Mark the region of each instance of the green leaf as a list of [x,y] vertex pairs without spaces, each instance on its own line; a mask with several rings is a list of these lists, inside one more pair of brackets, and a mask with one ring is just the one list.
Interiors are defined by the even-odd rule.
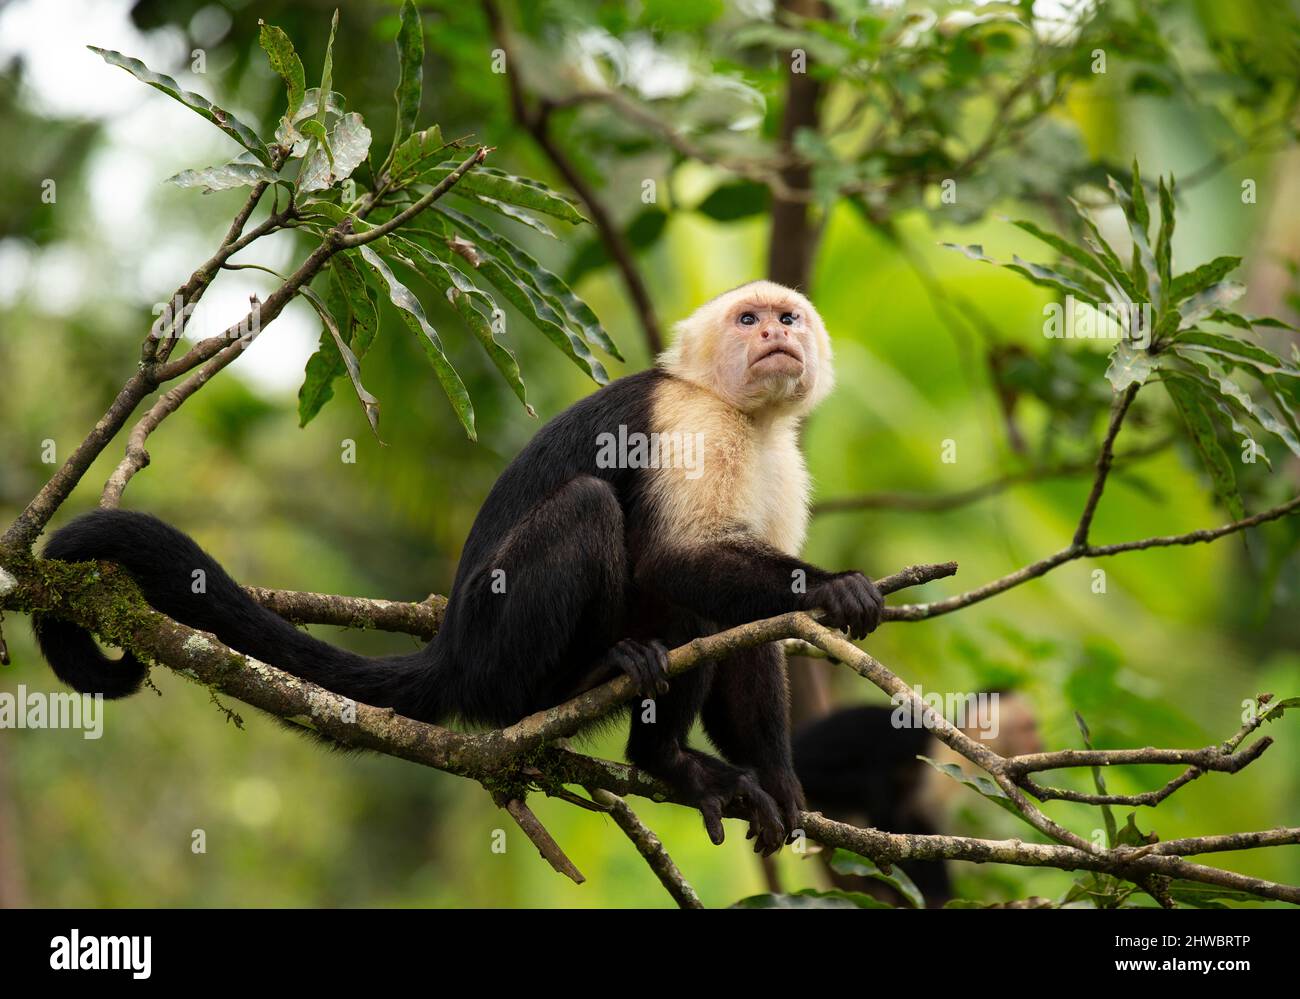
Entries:
[[1220,281],[1190,296],[1177,307],[1180,318],[1179,329],[1188,329],[1195,325],[1198,321],[1235,302],[1245,294],[1245,286],[1236,281]]
[[[315,116],[299,125],[298,130],[311,139],[305,153],[306,158],[299,174],[297,185],[299,190],[308,193],[331,187],[334,156],[325,127],[328,99],[323,102],[319,101]],[[322,78],[318,93],[330,94],[332,90],[332,50],[339,21],[339,12],[336,8],[333,15],[323,63]]]
[[[602,385],[608,376],[592,355],[588,345],[595,345],[620,360],[624,360],[591,310],[567,285],[528,254],[467,215],[440,204],[434,207],[476,241],[479,248],[503,265],[506,274],[483,275],[517,307],[537,323],[539,329]],[[496,281],[497,276],[506,278],[504,286]],[[487,266],[486,260],[480,270]]]
[[[1198,373],[1202,373],[1212,391],[1216,391],[1228,403],[1243,411],[1264,429],[1278,438],[1296,455],[1300,457],[1300,440],[1288,425],[1279,419],[1263,404],[1256,401],[1248,392],[1226,375],[1214,368],[1207,358],[1192,351],[1183,352],[1177,344],[1174,349],[1176,354],[1193,365]],[[1248,438],[1254,435],[1244,434]]]
[[557,238],[555,234],[544,222],[520,208],[494,198],[481,195],[468,195],[463,191],[459,191],[460,195],[504,217],[521,223],[551,238]]
[[399,313],[408,326],[420,339],[429,360],[446,395],[469,438],[476,441],[474,410],[467,391],[461,379],[447,358],[439,336],[430,324],[419,301],[413,293],[395,277],[387,263],[367,244],[359,248],[363,258],[383,281],[388,290],[390,301],[399,309]]
[[303,103],[306,91],[305,72],[300,58],[287,34],[280,28],[270,25],[259,19],[259,42],[267,57],[271,67],[285,83],[288,101],[286,117],[291,121]]
[[1209,262],[1174,278],[1169,295],[1169,304],[1176,305],[1191,295],[1203,290],[1220,281],[1225,275],[1239,266],[1243,258],[1235,256],[1220,256]]
[[[407,251],[416,262],[418,272],[439,290],[457,311],[530,415],[537,415],[526,399],[526,392],[517,359],[497,337],[497,329],[504,329],[505,315],[488,295],[476,286],[451,262],[452,252],[442,245],[442,256],[410,240],[395,235],[390,237],[395,245]],[[485,302],[490,311],[488,319],[474,306],[475,299]]]
[[915,909],[925,908],[925,898],[910,877],[897,865],[892,865],[893,874],[886,874],[873,860],[841,848],[835,848],[828,865],[837,873],[873,879],[887,884],[893,888]]
[[399,64],[399,81],[394,93],[397,109],[395,133],[389,159],[393,159],[399,146],[411,135],[421,105],[424,46],[422,26],[419,12],[412,0],[404,0],[401,8],[399,29],[396,39]]
[[1149,231],[1150,220],[1148,207],[1145,198],[1145,192],[1142,184],[1138,162],[1135,157],[1133,161],[1131,192],[1133,221],[1141,228],[1144,238]]
[[[1139,178],[1135,171],[1133,183],[1134,195],[1130,195],[1112,176],[1107,178],[1111,190],[1124,213],[1133,245],[1132,260],[1130,270],[1134,283],[1137,287],[1146,289],[1147,299],[1158,311],[1162,308],[1163,291],[1155,258],[1148,241],[1147,231],[1149,217]],[[1140,204],[1135,200],[1135,196],[1141,198]]]
[[980,244],[963,245],[944,242],[943,246],[960,252],[971,259],[1001,266],[1021,274],[1029,279],[1032,283],[1051,288],[1091,305],[1098,306],[1107,299],[1106,291],[1094,285],[1085,286],[1082,282],[1045,266],[1026,261],[1016,255],[1011,263],[1004,263],[987,256]]
[[[331,94],[333,82],[332,73],[333,69],[332,52],[339,22],[339,10],[336,8],[332,16],[330,30],[323,60],[321,81],[319,93]],[[316,119],[324,124],[329,100],[322,104],[318,104]]]
[[211,103],[199,94],[183,90],[172,77],[152,71],[143,62],[114,51],[92,46],[86,46],[109,63],[129,72],[142,82],[169,95],[211,122],[250,151],[266,166],[272,166],[272,158],[270,152],[254,131],[232,114]]
[[1085,240],[1111,275],[1113,283],[1119,286],[1131,302],[1150,302],[1146,288],[1138,288],[1114,251],[1101,235],[1100,231],[1090,212],[1074,198],[1069,198],[1070,202],[1083,222],[1088,234]]
[[348,340],[358,358],[364,357],[378,333],[379,323],[377,308],[364,275],[354,257],[356,250],[348,250],[337,254],[331,259],[329,267],[345,298],[351,317],[352,324]]
[[[300,427],[305,427],[334,395],[332,382],[346,372],[346,366],[328,327],[322,322],[319,346],[307,361],[303,380],[298,393],[298,407]],[[348,304],[332,274],[322,296],[331,314],[336,318],[346,340],[350,322]],[[328,270],[333,270],[332,263]]]
[[1082,274],[1079,279],[1072,278],[1052,268],[1026,261],[1013,254],[1013,263],[1001,265],[1022,274],[1032,282],[1041,286],[1052,288],[1096,307],[1109,300],[1104,290],[1094,285],[1083,283]]
[[1170,883],[1168,889],[1170,897],[1176,901],[1196,908],[1217,909],[1232,908],[1224,903],[1228,901],[1257,903],[1261,901],[1258,896],[1245,892],[1189,880],[1176,879]]
[[[327,306],[313,290],[306,286],[301,286],[299,291],[313,306],[320,316],[331,338],[347,372],[358,398],[362,405],[373,433],[378,437],[379,404],[377,399],[367,391],[361,382],[358,361],[344,340],[338,325]],[[302,412],[302,398],[300,394],[300,417]]]
[[1228,324],[1244,330],[1253,331],[1255,327],[1262,327],[1300,332],[1298,328],[1275,317],[1263,316],[1248,316],[1225,310],[1216,310],[1207,317],[1210,321]]
[[724,184],[716,188],[701,202],[697,205],[695,211],[718,222],[729,222],[764,213],[770,204],[770,192],[766,185],[744,180]]
[[1205,395],[1196,382],[1171,372],[1163,383],[1179,414],[1202,464],[1210,476],[1215,494],[1235,521],[1245,517],[1244,506],[1237,487],[1234,470],[1230,460],[1221,447],[1204,404]]
[[398,145],[393,153],[389,171],[391,178],[397,183],[403,182],[408,176],[415,177],[430,164],[429,161],[447,148],[438,125],[434,125],[429,128],[413,133]]
[[1248,364],[1256,370],[1270,374],[1281,374],[1293,377],[1300,377],[1300,370],[1289,365],[1267,350],[1233,337],[1197,330],[1187,330],[1179,333],[1175,342],[1180,346],[1208,353],[1222,355],[1242,364]]
[[1168,187],[1161,176],[1158,181],[1158,192],[1161,220],[1155,253],[1156,262],[1162,286],[1167,289],[1171,287],[1172,279],[1172,239],[1175,227],[1174,196],[1174,178],[1171,173]]
[[1031,221],[1025,220],[1013,220],[1012,224],[1035,237],[1055,249],[1063,256],[1089,270],[1107,284],[1115,284],[1114,277],[1099,257],[1076,246],[1064,238],[1044,230]]
[[[461,177],[453,191],[459,195],[471,194],[480,195],[576,224],[588,221],[568,199],[538,181],[514,176],[492,168],[480,166]],[[419,179],[423,182],[435,184],[457,167],[456,163],[444,162]]]
[[254,186],[259,183],[275,183],[278,179],[277,174],[271,169],[258,163],[245,163],[236,161],[222,165],[204,168],[200,170],[186,170],[166,179],[181,188],[203,187],[206,193],[231,189],[244,186]]
[[935,769],[974,791],[1028,824],[1032,825],[1028,818],[1020,812],[1014,803],[996,783],[987,777],[967,775],[957,763],[940,763],[923,755],[918,755],[919,759],[923,760]]

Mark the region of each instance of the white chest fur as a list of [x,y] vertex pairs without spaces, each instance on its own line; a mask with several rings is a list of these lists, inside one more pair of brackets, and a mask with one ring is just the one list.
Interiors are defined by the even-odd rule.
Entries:
[[[727,405],[709,391],[684,381],[674,379],[661,382],[654,403],[650,428],[663,441],[692,441],[703,448],[692,460],[662,461],[650,473],[649,501],[663,528],[673,537],[706,539],[738,528],[793,556],[802,548],[808,519],[809,479],[798,444],[798,421],[791,417],[757,421]],[[682,454],[673,448],[661,448],[661,453]]]

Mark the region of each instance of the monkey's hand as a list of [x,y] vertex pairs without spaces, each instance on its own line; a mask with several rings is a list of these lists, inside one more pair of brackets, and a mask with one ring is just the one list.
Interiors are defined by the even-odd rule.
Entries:
[[822,609],[826,612],[819,622],[832,629],[847,631],[853,639],[860,639],[876,629],[882,619],[884,600],[878,588],[868,577],[857,571],[849,571],[835,574],[810,588],[803,598],[802,610]]
[[662,642],[654,641],[647,643],[625,638],[608,651],[604,661],[607,666],[617,669],[631,678],[637,690],[643,697],[651,699],[667,693],[669,688],[667,673],[668,663],[668,650]]

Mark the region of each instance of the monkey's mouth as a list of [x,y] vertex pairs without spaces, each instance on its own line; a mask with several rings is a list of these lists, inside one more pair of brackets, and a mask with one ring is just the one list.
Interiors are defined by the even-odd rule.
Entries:
[[773,367],[786,365],[792,361],[802,369],[803,359],[801,352],[794,345],[779,343],[774,343],[762,349],[762,350],[750,363],[749,367],[754,367],[764,362],[771,362]]

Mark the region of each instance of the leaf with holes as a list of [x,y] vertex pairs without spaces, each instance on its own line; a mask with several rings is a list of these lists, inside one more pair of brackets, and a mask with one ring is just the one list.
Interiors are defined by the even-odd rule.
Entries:
[[287,105],[286,116],[290,122],[303,103],[306,89],[304,67],[289,37],[282,29],[259,20],[259,41],[271,67],[285,84],[287,93]]
[[278,179],[277,174],[271,169],[258,163],[244,163],[236,161],[219,166],[214,166],[196,170],[186,170],[168,178],[167,182],[182,188],[202,187],[206,193],[226,190],[246,186],[254,186],[260,183],[275,183]]
[[1112,353],[1106,375],[1116,393],[1122,393],[1134,384],[1142,385],[1160,365],[1159,355],[1153,355],[1143,348],[1133,346],[1128,340],[1121,340]]
[[359,113],[349,112],[341,117],[335,124],[329,135],[329,147],[333,152],[332,181],[337,182],[348,178],[366,157],[370,146],[371,134]]

